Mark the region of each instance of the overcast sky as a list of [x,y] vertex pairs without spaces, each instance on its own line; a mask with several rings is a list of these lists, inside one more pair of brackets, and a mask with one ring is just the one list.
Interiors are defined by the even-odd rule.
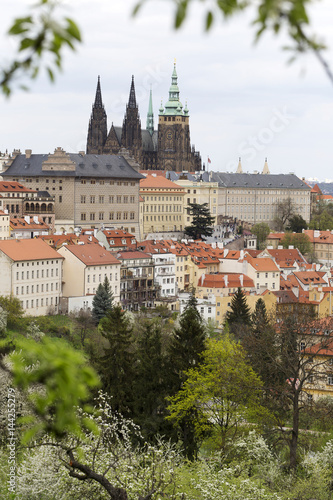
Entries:
[[[70,152],[85,150],[88,124],[96,88],[97,76],[101,76],[102,95],[108,118],[108,127],[122,124],[132,73],[135,79],[137,97],[142,124],[145,128],[150,84],[153,90],[155,127],[157,127],[160,102],[167,100],[174,60],[176,58],[180,99],[184,105],[186,100],[190,111],[191,141],[200,152],[206,164],[208,155],[211,160],[210,169],[217,171],[235,171],[240,155],[244,172],[261,171],[267,156],[271,173],[284,173],[295,172],[298,177],[332,179],[333,86],[313,56],[305,56],[292,65],[287,64],[289,55],[281,49],[288,39],[266,35],[255,47],[251,13],[239,15],[228,23],[216,22],[210,34],[203,33],[203,5],[193,6],[183,29],[176,33],[172,28],[173,6],[171,2],[150,0],[135,19],[130,18],[135,0],[67,0],[68,14],[76,20],[82,31],[84,41],[75,54],[66,53],[63,72],[52,86],[44,77],[33,83],[30,92],[16,91],[8,101],[1,96],[0,151],[31,148],[34,153],[49,153],[59,146]],[[330,47],[325,56],[333,69],[333,1],[321,1],[313,10],[313,30],[326,40]],[[22,0],[2,0],[2,63],[9,59],[14,45],[3,35],[15,16],[24,15],[30,2]]]

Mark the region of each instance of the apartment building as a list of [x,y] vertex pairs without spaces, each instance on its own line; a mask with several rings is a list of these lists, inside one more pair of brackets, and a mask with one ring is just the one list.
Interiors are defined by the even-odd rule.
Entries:
[[120,301],[120,270],[121,264],[118,259],[98,243],[78,243],[80,244],[64,245],[58,251],[64,257],[63,274],[63,296],[67,301],[62,301],[68,312],[75,309],[86,309],[92,307],[92,301],[99,284],[104,282],[106,277],[109,281],[115,304]]
[[62,270],[63,259],[62,255],[52,248],[46,243],[40,239],[24,239],[20,240],[4,240],[0,241],[0,267],[1,271],[0,290],[0,295],[12,295],[20,300],[22,306],[25,312],[30,315],[45,315],[51,312],[58,312],[59,308],[59,301],[61,296]]
[[184,197],[185,193],[184,189],[162,176],[151,174],[140,181],[140,194],[143,200],[142,207],[143,235],[146,235],[151,232],[163,232],[183,231],[184,227],[183,213]]
[[10,218],[10,238],[22,239],[33,238],[39,236],[47,235],[52,231],[49,225],[45,223],[42,219],[37,216],[26,216],[20,217]]
[[119,251],[129,249],[136,249],[137,241],[134,235],[126,231],[121,229],[116,229],[106,228],[95,231],[95,235],[97,239],[107,250],[114,251]]
[[142,307],[153,307],[155,299],[159,297],[159,287],[155,281],[154,276],[154,261],[150,255],[144,252],[138,251],[129,251],[117,252],[117,258],[121,263],[120,299],[124,308],[128,310],[138,311]]
[[10,235],[10,216],[8,212],[3,212],[5,211],[0,210],[0,240],[4,240],[9,239]]
[[90,228],[98,227],[107,223],[117,228],[122,228],[139,237],[139,181],[143,176],[137,172],[124,156],[113,155],[75,154],[66,153],[62,148],[57,148],[53,154],[32,154],[31,150],[26,150],[25,154],[16,153],[14,157],[4,166],[5,170],[2,174],[6,181],[12,181],[23,182],[32,189],[41,192],[48,192],[55,197],[55,227],[58,232],[73,232],[75,227]]

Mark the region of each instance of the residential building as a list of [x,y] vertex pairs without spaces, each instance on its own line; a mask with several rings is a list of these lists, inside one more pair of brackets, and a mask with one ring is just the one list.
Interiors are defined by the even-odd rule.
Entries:
[[150,254],[139,251],[129,251],[117,252],[117,258],[121,263],[120,299],[121,303],[125,309],[137,311],[142,307],[154,307],[155,298],[159,298],[159,286],[155,283],[154,274],[154,262]]
[[6,180],[23,182],[32,189],[44,192],[48,191],[55,199],[55,227],[58,232],[74,232],[75,227],[89,228],[99,227],[107,223],[117,228],[125,228],[139,238],[139,182],[142,177],[131,165],[131,160],[121,156],[113,155],[73,154],[66,153],[62,148],[57,148],[53,154],[33,154],[27,149],[25,155],[19,153],[6,165],[6,169],[2,175]]
[[147,233],[183,231],[184,227],[183,210],[185,191],[175,183],[163,177],[152,174],[140,181],[140,194],[143,200],[142,206],[143,216],[143,234],[147,237]]
[[120,270],[121,264],[119,260],[107,250],[98,243],[89,243],[79,244],[63,245],[58,251],[64,257],[63,274],[63,297],[62,306],[63,312],[69,312],[75,309],[83,309],[92,308],[92,301],[95,294],[100,283],[104,282],[106,277],[109,281],[115,304],[120,301]]
[[34,238],[38,236],[47,235],[52,231],[49,225],[45,223],[42,219],[37,216],[25,216],[21,217],[10,218],[10,237],[12,238],[21,239]]
[[1,271],[0,290],[0,295],[11,295],[19,299],[22,307],[27,314],[37,316],[59,311],[59,301],[61,296],[62,280],[62,269],[63,259],[62,255],[52,248],[46,243],[40,239],[32,239],[12,240],[13,239],[0,241],[0,267]]
[[95,230],[95,236],[100,243],[108,250],[113,251],[120,251],[124,250],[131,249],[135,250],[137,246],[137,241],[134,235],[126,231],[121,229],[105,228],[106,229]]
[[0,240],[5,240],[10,238],[10,216],[8,212],[9,211],[4,211],[0,210]]

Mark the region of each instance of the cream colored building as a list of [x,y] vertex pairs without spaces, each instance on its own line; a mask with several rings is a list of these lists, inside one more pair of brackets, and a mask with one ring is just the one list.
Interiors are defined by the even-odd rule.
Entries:
[[63,298],[77,297],[75,303],[77,308],[81,308],[85,309],[92,306],[92,300],[100,283],[103,283],[106,277],[109,281],[111,290],[114,298],[114,302],[118,303],[120,299],[120,269],[121,263],[107,250],[97,243],[92,243],[88,244],[64,245],[59,249],[59,253],[64,257],[63,274]]
[[9,239],[10,235],[10,217],[9,213],[3,212],[5,211],[0,210],[0,240],[4,240]]
[[91,228],[100,227],[104,224],[111,225],[116,228],[122,228],[133,234],[140,239],[139,220],[139,182],[142,177],[131,165],[129,159],[119,155],[87,155],[83,152],[76,154],[70,154],[58,147],[53,154],[32,154],[30,149],[24,154],[17,154],[5,165],[6,170],[2,173],[4,180],[14,180],[22,182],[28,187],[41,191],[47,191],[51,196],[55,196],[55,227],[57,231],[73,232],[74,227]]
[[62,267],[63,258],[60,254],[41,239],[26,239],[22,240],[6,240],[0,241],[0,272],[1,276],[0,285],[0,294],[5,296],[12,295],[19,299],[24,310],[27,314],[35,316],[48,314],[50,312],[58,312],[59,302],[61,295]]
[[184,191],[181,187],[160,175],[152,174],[140,181],[140,194],[143,200],[142,205],[142,211],[143,231],[144,235],[153,232],[164,232],[183,231],[184,227],[183,215]]
[[191,224],[193,217],[187,213],[187,208],[190,203],[207,204],[211,214],[214,218],[213,225],[217,225],[218,205],[219,187],[218,182],[207,182],[200,180],[195,181],[184,175],[180,175],[179,180],[175,181],[175,183],[183,188],[185,192],[184,199],[184,225],[187,226]]

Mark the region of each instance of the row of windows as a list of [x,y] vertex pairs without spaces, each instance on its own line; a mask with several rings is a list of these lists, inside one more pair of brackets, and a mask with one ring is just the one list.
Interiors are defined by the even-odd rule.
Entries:
[[[276,274],[278,278],[278,273],[273,272],[272,274],[272,278],[276,278],[275,277]],[[268,278],[270,273],[266,272],[265,273],[265,278]],[[260,277],[260,273],[258,271],[257,276],[258,279]]]
[[58,291],[58,282],[56,282],[54,288],[54,283],[48,283],[39,285],[40,284],[34,285],[27,285],[26,287],[22,286],[20,287],[16,286],[16,295],[22,295],[32,293],[30,294],[36,293],[40,293],[52,291]]
[[[37,279],[46,277],[47,279],[50,275],[50,277],[54,277],[54,268],[48,269],[50,268],[47,268],[44,274],[44,269],[34,271],[34,270],[29,271],[28,269],[25,273],[25,271],[21,271],[21,280],[28,279],[26,280],[30,279],[30,275],[32,280],[33,279]],[[16,271],[16,280],[20,280],[20,272]],[[58,268],[55,268],[55,275],[57,278],[58,274]]]
[[[90,293],[94,294],[96,293],[96,289],[95,286],[92,290],[89,288],[87,288],[87,294],[89,295]],[[114,293],[116,294],[118,293],[118,289],[117,284],[114,288]],[[111,287],[111,291],[113,292],[112,285]]]
[[[182,207],[179,205],[150,205],[150,212],[169,212],[180,212],[182,211]],[[145,207],[143,207],[146,212],[149,212],[149,206]],[[158,206],[158,211],[157,209]],[[146,211],[145,209],[146,207]]]
[[[109,215],[109,220],[135,220],[135,212],[110,212]],[[80,217],[81,221],[85,221],[88,220],[87,214],[88,215],[89,215],[89,220],[92,221],[99,220],[101,221],[106,220],[106,213],[102,212],[95,213],[93,212],[86,214],[85,212],[82,212]]]
[[125,195],[123,196],[119,195],[115,196],[113,195],[109,195],[108,197],[104,195],[98,195],[100,196],[92,195],[89,196],[85,195],[81,195],[81,203],[84,204],[88,202],[92,204],[94,204],[98,201],[99,204],[103,204],[107,202],[107,198],[109,204],[115,204],[113,203],[122,204],[120,203],[126,204],[131,203],[131,204],[135,203],[135,196],[131,196]]
[[[167,220],[171,221],[171,220],[175,221],[179,221],[181,220],[181,216],[179,215],[172,215],[174,216],[168,215],[163,216],[157,215],[159,216],[154,215],[156,216],[150,216],[150,221],[153,221],[153,217],[154,217],[154,221],[169,221]],[[149,216],[146,216],[146,221],[149,221]],[[172,218],[173,216],[173,220]]]
[[101,180],[97,181],[94,179],[81,179],[81,184],[88,184],[86,183],[103,185],[105,184],[121,186],[126,186],[130,185],[131,186],[135,186],[135,182],[131,181],[132,182],[124,181],[109,181]]
[[[95,283],[96,281],[97,275],[89,275],[88,273],[87,278],[87,283],[91,283],[90,282],[92,276],[92,282]],[[110,273],[108,278],[111,283],[112,281],[112,279],[113,275],[114,274]],[[102,276],[100,273],[98,276],[98,282],[102,282]],[[119,274],[115,273],[115,281],[119,280],[118,279],[118,275]],[[103,281],[106,277],[107,279],[107,274],[104,274],[104,276]]]
[[[25,304],[25,308],[29,310],[29,304],[30,302],[30,307],[31,309],[36,308],[38,308],[40,303],[40,307],[44,307],[44,298],[40,298],[42,299],[31,299],[29,303],[29,300],[26,300]],[[50,297],[50,301],[49,302],[49,298],[45,298],[45,306],[51,306],[54,304],[56,307],[58,304],[58,298],[57,296],[55,297]],[[21,307],[24,308],[24,301],[21,301]]]
[[[146,201],[150,201],[148,200],[154,201],[181,201],[182,199],[182,197],[178,196],[165,196],[167,197],[161,196],[142,196],[143,200]],[[165,197],[165,200],[164,199]]]

